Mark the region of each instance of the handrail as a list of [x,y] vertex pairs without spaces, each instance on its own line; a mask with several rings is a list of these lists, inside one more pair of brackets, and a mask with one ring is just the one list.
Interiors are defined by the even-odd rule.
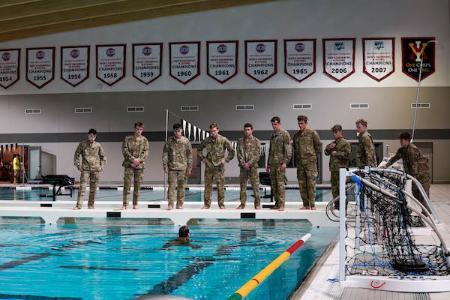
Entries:
[[262,270],[229,297],[228,300],[239,300],[244,298],[268,277],[272,273],[280,266],[289,259],[292,254],[302,246],[311,236],[310,232],[298,240],[293,244],[284,252],[275,259]]

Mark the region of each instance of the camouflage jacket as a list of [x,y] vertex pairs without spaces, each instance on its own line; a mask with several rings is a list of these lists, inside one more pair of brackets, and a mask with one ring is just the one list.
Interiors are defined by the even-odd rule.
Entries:
[[192,148],[191,144],[187,138],[183,136],[177,140],[175,136],[171,136],[167,141],[163,149],[163,154],[162,158],[164,170],[173,170],[182,171],[188,169],[192,169]]
[[391,158],[389,160],[386,166],[389,167],[398,160],[402,159],[405,172],[416,178],[421,182],[425,182],[430,180],[429,169],[429,163],[427,158],[423,156],[423,155],[417,147],[417,146],[410,143],[408,147],[400,147],[395,155]]
[[357,167],[361,168],[362,167],[367,166],[371,167],[375,167],[377,166],[377,162],[373,140],[371,135],[366,131],[358,136],[358,142],[359,140],[358,148],[356,156],[357,162]]
[[291,159],[292,155],[292,142],[289,134],[285,129],[280,129],[280,130],[272,133],[270,140],[270,144],[268,162],[268,166],[278,166],[283,163],[288,164]]
[[252,167],[258,167],[258,163],[260,158],[260,141],[255,137],[248,138],[244,137],[239,139],[237,149],[237,156],[240,168],[244,163],[248,163]]
[[139,140],[136,139],[135,135],[130,135],[125,138],[122,145],[122,152],[124,159],[122,166],[129,168],[131,168],[134,159],[138,159],[141,164],[136,169],[143,169],[145,164],[145,160],[147,159],[149,152],[149,143],[146,137],[141,136]]
[[100,143],[95,141],[91,143],[87,140],[80,143],[77,148],[74,155],[74,165],[78,168],[85,171],[101,171],[106,163],[106,159],[103,148]]
[[206,159],[210,166],[218,166],[221,164],[221,160],[225,157],[225,151],[228,151],[228,154],[225,160],[227,162],[231,161],[234,157],[235,151],[231,145],[230,141],[225,137],[220,135],[215,139],[210,136],[203,140],[198,150],[200,159],[202,160]]
[[[330,156],[329,167],[330,171],[333,172],[339,171],[340,168],[346,168],[349,166],[349,162],[351,151],[351,145],[345,138],[340,138],[327,145],[325,149],[325,155]],[[336,152],[333,154],[331,153]]]
[[306,164],[311,163],[315,164],[317,161],[317,157],[320,156],[321,146],[320,137],[316,131],[308,128],[306,128],[303,132],[299,131],[293,135],[293,139],[294,157],[296,165],[298,166]]

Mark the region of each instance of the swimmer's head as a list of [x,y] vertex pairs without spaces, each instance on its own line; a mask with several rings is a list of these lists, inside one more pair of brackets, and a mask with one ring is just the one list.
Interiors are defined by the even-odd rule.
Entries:
[[186,225],[184,225],[179,228],[179,237],[189,237],[189,227]]

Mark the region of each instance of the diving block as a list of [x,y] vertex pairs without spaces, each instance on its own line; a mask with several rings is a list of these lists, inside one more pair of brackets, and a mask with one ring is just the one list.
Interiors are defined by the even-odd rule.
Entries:
[[262,220],[266,219],[285,220],[307,220],[314,226],[336,226],[336,223],[332,223],[326,216],[323,210],[310,211],[295,209],[287,209],[283,211],[260,209],[261,210],[250,209],[238,210],[233,208],[225,209],[220,209],[212,208],[208,209],[188,208],[168,210],[164,209],[142,208],[136,210],[130,209],[125,210],[115,209],[101,209],[103,208],[75,210],[65,208],[31,207],[3,207],[0,211],[0,217],[40,217],[48,224],[55,224],[59,218],[116,218],[139,219],[169,219],[176,225],[185,225],[190,219],[257,219]]

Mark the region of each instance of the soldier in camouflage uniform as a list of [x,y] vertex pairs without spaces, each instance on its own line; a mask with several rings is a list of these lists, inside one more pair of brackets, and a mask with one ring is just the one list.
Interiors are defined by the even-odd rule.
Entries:
[[97,187],[99,180],[99,174],[103,169],[103,168],[106,163],[106,158],[101,144],[95,141],[97,133],[95,129],[90,129],[88,133],[88,140],[81,142],[76,149],[74,157],[74,164],[81,173],[80,180],[80,185],[77,199],[77,203],[74,209],[81,209],[82,207],[84,195],[87,183],[89,182],[89,192],[88,209],[94,209],[95,196]]
[[124,167],[124,177],[123,200],[123,205],[122,209],[127,209],[128,205],[128,197],[130,190],[132,179],[134,178],[133,207],[133,209],[137,209],[138,199],[141,184],[143,180],[143,177],[145,161],[149,153],[149,144],[147,138],[142,135],[144,128],[144,124],[141,122],[135,122],[135,131],[134,135],[126,136],[122,145],[122,152],[124,159],[122,166]]
[[[217,123],[214,122],[209,126],[210,130],[210,136],[205,139],[201,144],[198,150],[200,159],[205,163],[205,176],[204,204],[203,209],[209,209],[211,205],[211,198],[213,181],[216,182],[218,193],[218,204],[220,209],[224,209],[224,180],[225,164],[232,160],[235,154],[235,150],[233,149],[229,140],[219,134],[219,127]],[[227,157],[225,159],[225,152],[228,151]]]
[[[429,161],[411,141],[411,135],[407,132],[405,132],[400,135],[400,142],[401,146],[393,157],[389,159],[385,167],[389,167],[398,160],[402,158],[404,171],[408,174],[416,178],[420,182],[424,189],[427,195],[429,196],[430,185],[431,183]],[[431,211],[422,195],[414,183],[412,187],[413,196],[417,199],[431,212]]]
[[356,164],[358,168],[362,168],[366,166],[373,167],[377,167],[377,161],[373,139],[369,132],[367,130],[367,121],[363,119],[356,120],[356,127],[358,135],[358,143],[359,141],[356,159],[357,160]]
[[260,142],[257,138],[253,136],[253,125],[247,122],[244,126],[244,137],[239,139],[237,147],[237,156],[240,169],[240,204],[236,209],[241,209],[245,208],[247,195],[246,197],[247,182],[250,179],[255,199],[254,203],[255,209],[260,209],[259,181],[258,170],[258,164],[260,157]]
[[299,131],[294,135],[293,140],[294,156],[297,169],[297,177],[299,184],[300,192],[303,203],[303,207],[300,209],[315,209],[316,185],[316,179],[318,174],[317,167],[317,158],[321,153],[321,145],[320,138],[317,132],[307,127],[308,117],[303,115],[297,116]]
[[284,210],[285,202],[285,173],[287,165],[291,159],[292,155],[292,142],[289,133],[285,130],[281,128],[281,122],[279,117],[275,115],[271,120],[272,127],[274,131],[271,135],[267,171],[270,175],[272,194],[275,199],[275,204],[273,209]]
[[175,192],[177,188],[177,199],[176,208],[180,209],[183,207],[187,177],[191,174],[192,166],[192,148],[191,144],[187,138],[183,136],[182,124],[173,124],[174,136],[170,137],[165,144],[163,151],[163,157],[162,157],[164,172],[168,174],[168,208],[169,210],[173,209]]
[[[349,142],[343,137],[342,126],[337,124],[332,127],[331,129],[336,140],[327,145],[325,149],[325,155],[330,156],[329,168],[331,175],[331,184],[333,199],[339,196],[339,168],[348,168],[351,151],[351,146]],[[335,209],[339,209],[339,201],[334,203]]]

